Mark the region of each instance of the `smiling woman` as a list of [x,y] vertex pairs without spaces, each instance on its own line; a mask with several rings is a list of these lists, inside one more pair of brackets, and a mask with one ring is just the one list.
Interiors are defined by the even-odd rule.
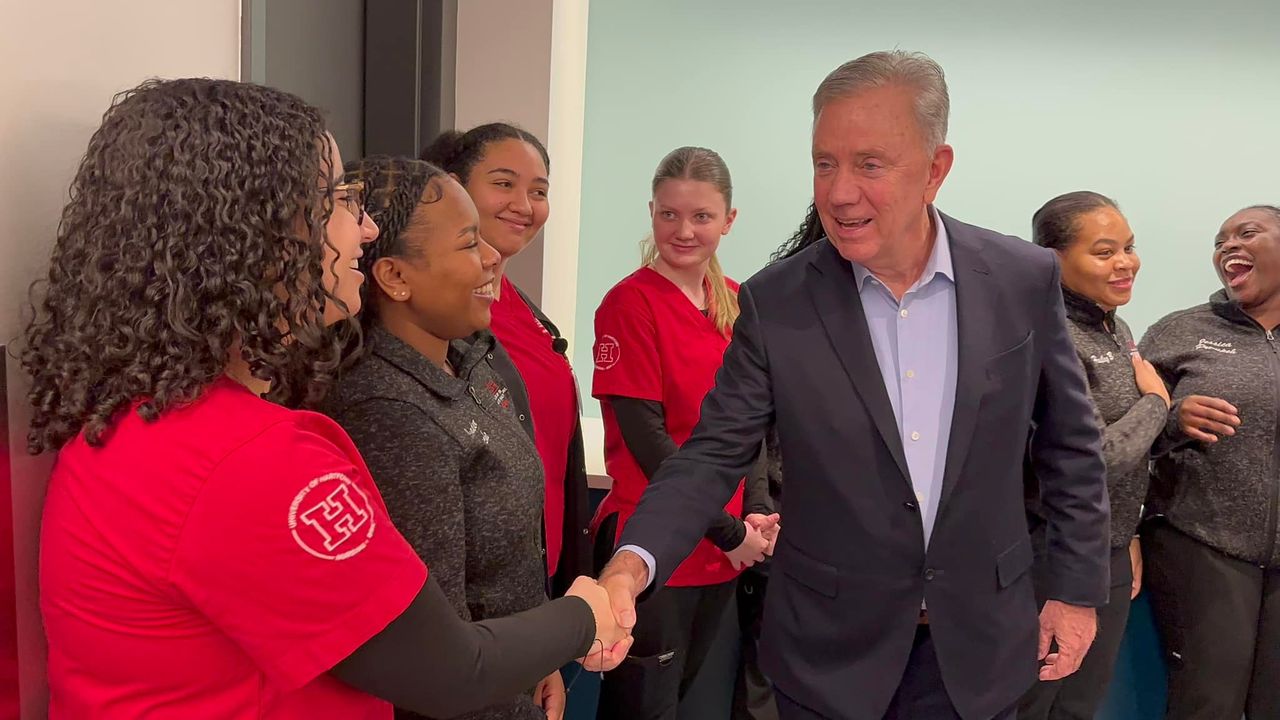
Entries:
[[[547,600],[542,549],[543,475],[536,450],[512,399],[524,390],[509,386],[490,364],[497,345],[488,331],[499,253],[481,237],[476,208],[459,182],[427,162],[375,156],[348,166],[348,179],[363,182],[369,190],[366,209],[384,230],[360,261],[369,281],[365,294],[368,349],[323,407],[351,436],[368,465],[395,524],[430,569],[457,614],[466,621],[491,619],[536,608]],[[532,682],[471,717],[495,720],[546,720],[540,699],[535,702]]]
[[[1098,634],[1077,672],[1061,681],[1036,683],[1021,702],[1019,720],[1094,717],[1110,683],[1133,598],[1141,590],[1142,566],[1138,541],[1134,539],[1148,485],[1147,456],[1153,442],[1163,428],[1169,406],[1167,390],[1151,364],[1136,355],[1132,332],[1115,311],[1129,302],[1140,265],[1131,228],[1114,200],[1095,192],[1077,191],[1053,198],[1034,214],[1032,222],[1034,243],[1056,251],[1060,260],[1062,292],[1073,346],[1088,381],[1095,419],[1103,433],[1103,451],[1111,515],[1111,586],[1107,604],[1098,610]],[[1029,509],[1032,538],[1042,562],[1035,575],[1037,594],[1043,599],[1047,593],[1043,558],[1047,541],[1047,523],[1037,499]]]

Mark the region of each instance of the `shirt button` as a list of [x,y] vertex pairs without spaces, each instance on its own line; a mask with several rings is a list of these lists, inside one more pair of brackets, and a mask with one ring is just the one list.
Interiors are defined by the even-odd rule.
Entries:
[[900,310],[900,316],[904,318],[908,317],[908,313],[909,314],[907,309],[904,308]]
[[914,378],[915,375],[914,370],[909,370],[905,372],[908,379],[913,378]]
[[912,432],[911,437],[911,438],[914,442],[919,440],[921,436],[919,432]]
[[923,577],[925,581],[931,581],[935,578],[936,574],[934,569],[929,568],[924,571]]

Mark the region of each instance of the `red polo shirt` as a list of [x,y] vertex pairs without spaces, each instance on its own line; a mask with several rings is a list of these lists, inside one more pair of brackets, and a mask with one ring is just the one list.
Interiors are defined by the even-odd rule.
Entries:
[[578,417],[577,392],[574,376],[567,359],[552,348],[553,337],[537,319],[511,282],[503,276],[499,298],[492,306],[491,330],[509,354],[524,383],[529,399],[535,431],[535,442],[545,473],[544,519],[547,550],[547,567],[549,575],[555,575],[562,550],[565,507],[565,488],[569,451]]
[[[666,428],[676,445],[685,443],[699,420],[702,400],[712,387],[729,341],[673,283],[648,267],[636,271],[611,289],[596,312],[595,369],[592,394],[598,399],[617,396],[662,402]],[[619,513],[618,537],[649,482],[626,446],[613,413],[607,404],[602,402],[606,469],[614,484],[596,514],[596,525],[609,514]],[[731,581],[739,574],[722,550],[704,538],[667,581],[668,586],[703,586]],[[724,510],[737,517],[741,515],[743,503],[742,483]],[[735,293],[739,285],[728,281]]]
[[50,718],[317,719],[391,719],[392,706],[329,677],[327,671],[395,619],[425,584],[426,568],[390,522],[378,491],[354,446],[336,424],[321,415],[289,410],[263,400],[230,380],[219,380],[190,406],[171,410],[151,424],[132,411],[122,414],[103,448],[90,448],[80,436],[62,449],[48,486],[41,536],[41,605],[49,647]]

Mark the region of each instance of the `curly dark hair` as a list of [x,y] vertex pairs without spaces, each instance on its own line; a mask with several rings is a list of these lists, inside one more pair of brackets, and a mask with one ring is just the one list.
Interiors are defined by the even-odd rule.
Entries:
[[477,126],[464,133],[456,130],[442,132],[429,146],[422,150],[419,158],[458,176],[464,185],[469,181],[470,173],[485,155],[487,147],[492,143],[513,139],[522,141],[533,147],[540,155],[546,167],[550,171],[550,162],[548,153],[542,142],[530,132],[511,124],[503,122],[494,122]]
[[793,235],[771,254],[769,264],[783,260],[795,255],[814,243],[825,238],[826,234],[815,204],[811,203],[802,222]]
[[227,369],[230,353],[238,347],[254,376],[272,384],[267,398],[288,406],[317,403],[335,376],[342,348],[359,329],[351,319],[326,328],[323,313],[327,301],[346,311],[346,306],[323,287],[323,253],[329,244],[324,227],[334,207],[330,141],[320,112],[294,95],[270,88],[225,80],[184,79],[146,82],[115,97],[76,172],[60,222],[47,278],[31,287],[33,311],[20,361],[34,379],[29,398],[34,408],[27,448],[34,454],[58,449],[82,432],[90,445],[102,446],[119,414],[137,400],[140,417],[152,422],[169,408],[192,402]]
[[382,257],[420,257],[421,249],[407,237],[406,231],[412,228],[425,229],[425,216],[415,211],[422,205],[438,202],[444,195],[439,182],[446,177],[444,170],[428,162],[402,157],[380,155],[346,163],[346,180],[363,181],[365,188],[365,210],[379,227],[378,239],[365,247],[359,265],[367,280],[361,288],[362,308],[360,317],[363,328],[367,330],[377,322],[378,316],[376,297],[378,292],[372,270],[373,264]]

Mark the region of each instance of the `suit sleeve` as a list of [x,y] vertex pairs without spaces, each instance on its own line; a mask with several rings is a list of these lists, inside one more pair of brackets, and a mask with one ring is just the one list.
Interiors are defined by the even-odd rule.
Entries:
[[1047,311],[1039,329],[1043,339],[1039,383],[1033,417],[1037,427],[1031,441],[1031,463],[1040,486],[1041,507],[1046,523],[1046,597],[1073,605],[1099,607],[1107,603],[1109,595],[1109,535],[1110,515],[1100,434],[1084,376],[1068,331],[1060,285],[1060,270],[1055,256],[1043,301]]
[[701,405],[700,420],[693,433],[676,454],[664,462],[646,490],[637,509],[626,525],[618,546],[635,545],[653,554],[656,567],[652,586],[662,586],[682,560],[692,551],[712,522],[718,516],[756,460],[765,434],[772,424],[774,407],[771,383],[760,323],[748,283],[740,289],[739,300],[741,312],[715,384]]
[[[607,403],[613,411],[624,442],[647,479],[651,480],[663,462],[678,451],[678,447],[666,430],[663,405],[659,402],[616,396],[601,399],[601,403]],[[742,520],[731,515],[724,511],[708,529],[705,536],[726,554],[741,545],[746,536],[745,526]]]

